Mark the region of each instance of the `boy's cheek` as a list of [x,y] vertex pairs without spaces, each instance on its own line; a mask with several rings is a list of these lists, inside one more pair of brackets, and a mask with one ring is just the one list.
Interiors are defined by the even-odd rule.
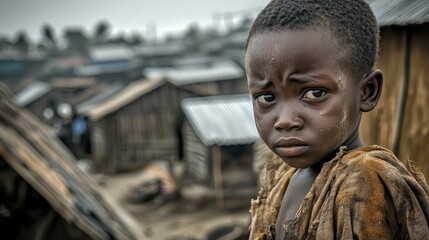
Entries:
[[264,132],[263,123],[259,121],[257,121],[255,122],[258,133],[261,139],[266,143],[266,133]]
[[259,133],[261,136],[261,134],[262,128],[261,130],[262,125],[261,122],[257,121],[256,122],[256,126]]

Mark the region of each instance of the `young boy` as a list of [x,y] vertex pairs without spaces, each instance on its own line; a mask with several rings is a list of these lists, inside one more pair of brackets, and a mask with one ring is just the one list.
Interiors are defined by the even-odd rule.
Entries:
[[252,96],[255,120],[261,139],[278,156],[268,160],[261,174],[261,189],[256,200],[252,200],[251,213],[252,217],[250,239],[429,239],[429,190],[424,176],[413,167],[409,170],[388,150],[379,146],[363,146],[359,136],[359,126],[362,112],[372,111],[380,97],[383,80],[382,71],[373,68],[377,56],[379,31],[374,15],[364,0],[272,0],[257,17],[249,33],[245,60],[249,89]]

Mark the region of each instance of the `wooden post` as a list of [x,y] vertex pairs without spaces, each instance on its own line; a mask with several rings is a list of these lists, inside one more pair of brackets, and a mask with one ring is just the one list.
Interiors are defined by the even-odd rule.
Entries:
[[399,152],[401,135],[405,109],[406,105],[408,89],[410,74],[410,56],[411,42],[410,38],[411,38],[409,31],[405,28],[403,31],[403,47],[404,51],[403,60],[403,74],[402,78],[399,98],[396,116],[394,134],[392,143],[391,148],[394,154],[398,155]]
[[213,170],[214,182],[216,201],[216,205],[217,207],[222,209],[224,206],[224,202],[222,176],[222,158],[221,147],[216,145],[214,146],[213,147]]

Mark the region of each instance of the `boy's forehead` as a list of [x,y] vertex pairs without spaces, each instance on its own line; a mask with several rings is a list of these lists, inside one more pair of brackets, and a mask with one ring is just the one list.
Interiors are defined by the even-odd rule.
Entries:
[[350,59],[350,51],[341,44],[336,36],[329,31],[322,29],[318,29],[308,28],[310,29],[291,30],[276,32],[268,32],[256,34],[250,39],[245,56],[245,62],[246,72],[252,71],[254,73],[264,71],[264,66],[271,65],[276,65],[285,67],[290,64],[296,64],[300,70],[305,71],[309,70],[314,71],[318,68],[323,68],[330,65],[329,69],[337,69],[337,73],[344,72],[340,75],[348,75],[347,79],[354,78],[351,74],[352,66]]
[[[253,35],[249,42],[246,52],[246,60],[248,60],[252,57],[257,56],[266,56],[272,54],[292,54],[298,52],[310,55],[315,55],[321,52],[328,55],[326,56],[337,54],[343,55],[348,52],[344,45],[341,45],[338,38],[330,31],[325,29],[305,28],[306,29],[290,30],[286,30],[278,32],[264,32]],[[270,58],[266,61],[276,61]],[[313,50],[320,50],[316,52]]]
[[258,41],[264,41],[268,38],[275,40],[280,44],[284,44],[287,42],[283,41],[290,35],[294,35],[296,37],[288,39],[289,40],[296,41],[300,41],[305,40],[309,38],[314,38],[316,39],[321,38],[328,39],[334,44],[341,44],[342,40],[335,32],[331,30],[327,27],[317,26],[310,26],[301,28],[293,29],[289,29],[287,28],[280,31],[264,31],[256,33],[251,36],[249,40],[249,47],[253,42]]

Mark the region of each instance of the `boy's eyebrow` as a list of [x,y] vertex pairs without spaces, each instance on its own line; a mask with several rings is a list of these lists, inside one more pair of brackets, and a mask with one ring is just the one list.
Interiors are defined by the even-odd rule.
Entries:
[[[314,77],[300,76],[292,76],[294,77],[289,77],[288,80],[290,82],[304,83],[308,83],[314,81],[315,81],[315,79]],[[253,87],[264,88],[265,88],[271,85],[272,84],[271,81],[267,80],[260,80],[262,81],[252,82],[249,86]],[[318,79],[324,79],[319,77]]]
[[[287,81],[291,83],[299,83],[304,84],[321,80],[330,79],[322,75],[320,76],[311,76],[299,75],[295,75],[290,77],[289,77]],[[265,89],[271,86],[272,84],[272,82],[268,80],[264,79],[264,80],[250,82],[249,87],[249,88],[264,89]]]
[[[316,77],[312,76],[305,76],[299,75],[295,75],[291,77],[290,76],[288,80],[291,82],[303,83],[307,83],[315,81]],[[318,77],[316,78],[318,79],[322,79],[324,78]]]
[[264,79],[264,80],[259,81],[255,82],[255,81],[250,82],[249,87],[250,88],[265,89],[272,85],[272,82]]

